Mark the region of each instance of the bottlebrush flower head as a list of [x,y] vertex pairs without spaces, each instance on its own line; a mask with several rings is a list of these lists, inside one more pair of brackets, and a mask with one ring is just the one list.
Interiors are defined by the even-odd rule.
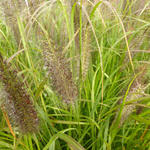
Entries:
[[65,103],[74,103],[74,100],[77,98],[78,94],[78,90],[74,82],[72,77],[72,73],[70,70],[69,66],[70,66],[67,60],[62,52],[63,51],[56,50],[48,45],[46,42],[44,45],[43,56],[45,63],[45,65],[49,74],[48,74],[52,82],[52,85],[54,89],[57,93],[62,99]]
[[[136,72],[140,73],[134,81],[130,88],[130,89],[126,98],[125,102],[130,102],[130,101],[138,99],[144,96],[145,92],[145,83],[147,70],[147,66],[141,65],[143,66],[138,67],[136,71]],[[136,107],[136,103],[138,103],[136,100],[135,102],[131,104],[125,105],[122,111],[121,117],[120,121],[119,126],[122,126],[125,121],[129,116],[129,115],[135,111]],[[116,116],[115,120],[118,116],[118,111]],[[122,103],[122,100],[119,102]]]
[[90,52],[91,48],[90,41],[91,43],[90,38],[90,31],[89,27],[86,27],[84,32],[83,43],[82,52],[83,50],[82,55],[82,80],[84,81],[85,80],[87,75],[90,62],[91,54]]
[[0,54],[0,79],[2,83],[3,87],[3,90],[2,90],[5,96],[3,99],[2,106],[6,112],[12,124],[13,125],[18,127],[22,133],[31,133],[36,131],[38,127],[38,120],[37,113],[33,106],[33,104],[30,97],[25,89],[25,87],[24,82],[21,82],[21,80],[17,75],[17,71],[13,69],[12,70],[11,64],[9,64],[5,61],[4,61],[2,56]]

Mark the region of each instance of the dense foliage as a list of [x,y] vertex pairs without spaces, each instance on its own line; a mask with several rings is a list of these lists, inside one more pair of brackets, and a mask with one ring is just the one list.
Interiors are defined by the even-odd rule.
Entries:
[[149,149],[150,145],[149,137],[150,119],[149,120],[150,107],[149,98],[150,90],[149,86],[150,76],[149,68],[150,48],[149,40],[150,36],[150,2],[147,0],[94,0],[69,0],[24,0],[0,0],[0,90],[0,150],[64,150],[114,150],[127,149],[144,150]]

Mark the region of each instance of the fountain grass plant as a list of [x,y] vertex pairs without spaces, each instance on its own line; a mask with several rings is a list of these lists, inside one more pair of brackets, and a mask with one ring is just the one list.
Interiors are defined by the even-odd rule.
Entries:
[[[150,91],[149,86],[149,57],[150,53],[149,48],[149,28],[150,24],[149,13],[149,1],[143,1],[144,4],[138,7],[135,5],[137,1],[121,0],[117,3],[110,1],[101,0],[91,1],[73,0],[70,2],[63,0],[48,0],[43,1],[27,0],[26,3],[21,1],[21,10],[19,4],[15,9],[15,13],[12,18],[6,14],[5,3],[0,6],[4,9],[0,12],[6,15],[0,19],[0,51],[3,57],[0,64],[1,74],[1,83],[3,87],[0,93],[1,98],[0,102],[1,106],[7,102],[8,106],[4,108],[8,117],[7,118],[2,108],[0,112],[0,149],[17,150],[70,150],[106,150],[135,149],[144,150],[149,149],[150,145],[149,138],[150,134],[149,129],[150,123],[149,116],[150,112],[149,95]],[[142,69],[137,69],[141,66],[145,66],[147,63],[147,69],[145,73],[140,76]],[[37,119],[38,115],[39,125],[38,132],[33,132],[29,128],[36,129]],[[16,124],[21,129],[29,134],[24,134],[14,128]],[[16,118],[16,123],[12,127],[8,126]],[[12,20],[15,16],[15,21],[7,22],[7,16]],[[9,6],[10,13],[14,7],[14,3]],[[63,103],[67,101],[74,101],[68,105]],[[16,111],[21,119],[17,119],[17,114],[11,114]],[[135,11],[135,7],[138,8],[138,16]],[[31,111],[37,110],[37,115]],[[13,88],[8,88],[10,83]],[[7,68],[6,72],[1,68]],[[34,103],[35,109],[31,103]],[[10,2],[18,2],[12,0]],[[26,100],[31,98],[31,101]]]

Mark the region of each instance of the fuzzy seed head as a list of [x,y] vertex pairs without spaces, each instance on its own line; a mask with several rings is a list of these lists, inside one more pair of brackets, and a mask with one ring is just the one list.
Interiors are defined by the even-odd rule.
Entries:
[[46,49],[46,47],[43,51],[43,56],[45,63],[45,65],[49,74],[48,75],[50,76],[52,83],[54,89],[57,93],[62,99],[65,103],[73,103],[75,99],[76,99],[78,95],[78,91],[76,86],[73,80],[72,76],[72,72],[70,71],[69,64],[66,59],[63,53],[60,51],[54,50],[56,51],[51,51],[50,49]]
[[9,65],[4,61],[3,60],[1,56],[0,61],[0,78],[3,85],[3,92],[4,90],[5,97],[3,97],[3,101],[2,105],[8,116],[12,124],[13,124],[18,127],[22,133],[29,133],[34,132],[37,130],[38,124],[38,120],[37,113],[34,108],[30,97],[25,89],[25,85],[17,75],[17,71],[12,69],[10,63]]
[[[127,102],[138,99],[139,98],[143,97],[143,96],[145,92],[145,87],[144,89],[145,83],[144,84],[145,80],[144,82],[145,78],[145,75],[147,71],[147,66],[141,66],[139,67],[138,67],[136,71],[139,72],[140,72],[140,73],[135,80],[130,88],[129,92],[126,98],[126,102]],[[122,111],[121,117],[120,121],[119,126],[121,126],[129,116],[129,115],[135,111],[136,107],[136,103],[138,103],[137,101],[133,103],[128,105],[125,105]],[[116,117],[116,119],[118,115],[118,111]]]
[[[141,84],[137,84],[136,87],[132,87],[131,90],[130,89],[128,96],[127,94],[126,102],[130,102],[129,101],[137,99],[142,97],[144,93],[144,92],[143,88],[144,89],[142,85]],[[120,122],[119,126],[121,126],[124,122],[129,116],[131,113],[135,111],[136,105],[137,102],[132,103],[134,104],[125,105],[123,109]]]
[[82,56],[82,77],[83,81],[84,81],[87,75],[90,61],[91,56],[90,49],[90,36],[89,29],[88,26],[85,30],[83,41]]

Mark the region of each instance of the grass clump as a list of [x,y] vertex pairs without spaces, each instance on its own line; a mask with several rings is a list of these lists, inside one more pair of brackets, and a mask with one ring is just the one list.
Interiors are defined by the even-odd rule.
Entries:
[[[0,51],[2,55],[0,63],[0,76],[2,84],[1,95],[1,102],[2,110],[0,113],[0,149],[16,149],[45,150],[49,149],[54,150],[70,150],[96,150],[100,149],[103,150],[138,149],[149,149],[150,145],[149,140],[149,127],[150,123],[149,116],[150,112],[149,99],[150,88],[149,87],[149,54],[149,25],[149,2],[145,0],[140,6],[136,0],[104,1],[89,1],[75,0],[69,1],[59,0],[35,1],[37,0],[16,1],[10,0],[11,5],[7,6],[7,3],[3,3],[1,12],[6,15],[0,19]],[[33,134],[23,134],[14,129],[15,125],[24,133],[28,132]],[[40,122],[40,129],[36,132],[31,132],[36,130]],[[32,98],[36,107],[35,109],[32,103]],[[63,105],[64,102],[70,105]],[[143,69],[147,66],[147,69]]]

